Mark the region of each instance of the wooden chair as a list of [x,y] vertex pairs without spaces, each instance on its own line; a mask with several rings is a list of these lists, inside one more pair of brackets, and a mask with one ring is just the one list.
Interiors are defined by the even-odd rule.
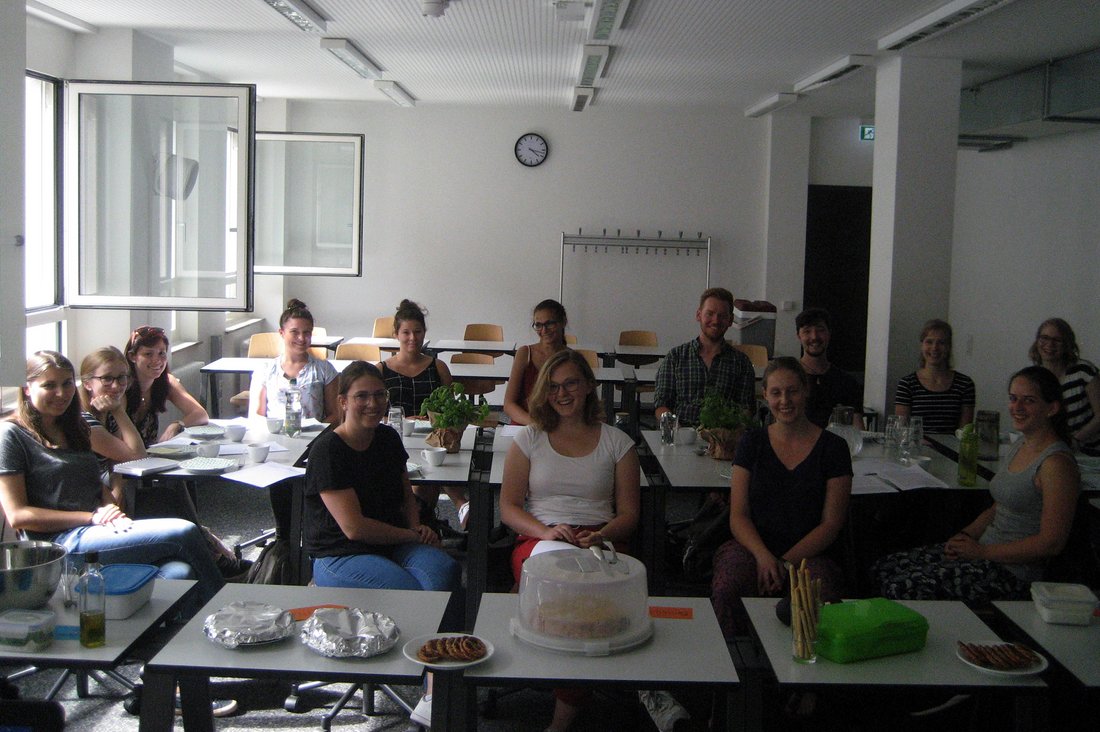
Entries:
[[[497,381],[487,379],[465,378],[457,377],[453,380],[463,384],[466,393],[473,396],[490,394],[497,388]],[[450,363],[469,364],[493,364],[495,359],[490,354],[474,353],[460,353],[452,354]]]
[[[658,346],[658,340],[655,332],[646,330],[625,330],[620,332],[618,344],[625,346]],[[659,360],[660,356],[647,356],[617,355],[615,359],[635,368],[655,363]],[[640,407],[642,393],[654,393],[654,385],[636,385],[636,399]],[[618,392],[622,387],[616,386]],[[623,404],[624,409],[628,408]]]
[[[464,340],[497,341],[503,342],[504,338],[503,333],[503,328],[495,324],[473,323],[466,325],[463,337]],[[494,358],[503,354],[503,350],[499,352],[492,352],[485,354]]]
[[564,342],[567,344],[577,344],[577,335],[567,334],[564,337]]
[[[757,344],[731,344],[733,348],[740,351],[749,357],[754,369],[766,367],[769,361],[767,350],[765,346]],[[763,391],[762,380],[755,380],[755,395],[758,400],[763,400]]]
[[[327,347],[317,346],[311,348],[310,351],[311,355],[321,360],[328,360],[328,351]],[[327,330],[322,327],[314,327],[313,335],[323,337],[327,335]]]
[[[275,358],[282,352],[282,340],[279,332],[264,332],[254,334],[250,337],[247,354],[248,358]],[[249,406],[250,394],[249,390],[243,390],[230,398],[230,404],[247,410]]]
[[376,345],[366,344],[351,344],[343,343],[336,347],[335,360],[361,360],[376,363],[382,361],[380,348]]
[[382,316],[375,319],[372,333],[372,337],[378,337],[389,338],[394,337],[394,316]]
[[582,355],[593,370],[594,371],[599,368],[599,358],[596,351],[588,349],[576,349],[576,352]]

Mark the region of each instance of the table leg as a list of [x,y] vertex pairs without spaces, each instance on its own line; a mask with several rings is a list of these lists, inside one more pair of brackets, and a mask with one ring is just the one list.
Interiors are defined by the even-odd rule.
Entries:
[[289,556],[291,564],[291,579],[296,584],[301,585],[306,583],[306,578],[310,573],[307,565],[308,559],[303,550],[304,478],[291,478],[291,504],[289,548]]
[[211,418],[218,418],[220,414],[220,397],[218,391],[217,372],[209,372],[206,374],[207,382],[208,406],[207,404],[208,413]]
[[173,675],[152,672],[146,669],[142,677],[142,685],[139,727],[139,732],[165,732],[172,729],[174,725],[174,696],[175,684]]
[[213,732],[214,727],[208,676],[182,676],[179,681],[183,723],[186,732]]
[[468,538],[467,564],[466,627],[472,628],[476,617],[482,594],[487,590],[488,556],[488,547],[493,517],[493,491],[486,481],[479,480],[470,483],[468,487],[470,506],[470,511],[467,524]]

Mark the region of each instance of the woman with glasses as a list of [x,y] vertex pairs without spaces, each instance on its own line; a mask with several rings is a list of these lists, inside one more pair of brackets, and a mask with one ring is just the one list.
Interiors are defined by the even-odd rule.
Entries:
[[[523,563],[536,549],[540,552],[577,546],[584,548],[610,542],[624,551],[636,529],[640,512],[639,461],[632,439],[621,430],[603,423],[594,375],[584,356],[570,349],[560,350],[547,358],[540,371],[529,400],[531,423],[517,434],[506,456],[500,501],[501,521],[518,533],[511,559],[514,578],[518,584]],[[588,696],[584,689],[557,689],[552,729],[566,729]]]
[[293,378],[301,393],[302,416],[326,422],[337,420],[336,389],[337,373],[334,366],[327,361],[313,356],[310,352],[315,319],[303,301],[291,298],[280,316],[278,331],[283,341],[283,353],[254,374],[253,380],[261,384],[258,388],[257,413],[262,416],[284,417],[285,409],[285,392]]
[[[169,341],[164,330],[158,327],[142,326],[132,332],[124,352],[130,364],[130,379],[126,393],[126,410],[146,446],[170,439],[183,431],[185,427],[206,424],[209,418],[207,412],[202,406],[169,371],[168,362]],[[161,432],[159,424],[159,414],[165,412],[168,401],[182,413],[181,419],[174,421]]]
[[1067,419],[1072,438],[1072,445],[1087,455],[1100,455],[1100,383],[1096,366],[1089,361],[1081,359],[1074,331],[1066,321],[1060,318],[1052,318],[1045,321],[1039,326],[1034,343],[1029,350],[1029,356],[1033,363],[1045,367],[1059,379],[1062,387],[1062,403]]
[[81,366],[81,383],[78,391],[81,405],[83,409],[82,416],[89,425],[92,450],[98,455],[102,475],[107,478],[114,463],[139,459],[146,456],[144,441],[126,411],[126,390],[129,382],[130,366],[122,352],[111,345],[92,352],[83,359]]
[[953,369],[951,364],[952,336],[951,326],[943,320],[933,319],[926,322],[921,331],[919,369],[901,378],[896,386],[895,413],[901,416],[918,416],[922,418],[924,431],[928,433],[950,434],[973,421],[975,409],[975,385],[970,377]]
[[528,425],[531,420],[528,408],[529,399],[543,364],[554,354],[567,348],[565,341],[565,330],[567,323],[566,311],[560,303],[550,298],[536,304],[533,312],[532,327],[540,339],[536,344],[521,346],[516,352],[506,390],[503,409],[514,425]]

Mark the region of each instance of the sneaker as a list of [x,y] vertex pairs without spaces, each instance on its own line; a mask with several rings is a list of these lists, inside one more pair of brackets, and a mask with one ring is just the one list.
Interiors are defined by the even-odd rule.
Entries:
[[410,720],[415,723],[423,727],[430,729],[431,725],[432,703],[432,695],[424,695],[417,704],[410,715]]
[[[238,703],[235,699],[211,700],[211,713],[214,718],[221,718],[233,715],[238,711]],[[177,692],[175,700],[175,714],[178,716],[182,714],[181,702]]]
[[673,732],[678,721],[690,719],[690,715],[684,707],[677,702],[669,692],[662,690],[639,690],[638,697],[657,728],[661,732]]
[[462,530],[466,530],[468,521],[468,517],[470,509],[470,504],[468,500],[457,509],[457,515],[460,527]]

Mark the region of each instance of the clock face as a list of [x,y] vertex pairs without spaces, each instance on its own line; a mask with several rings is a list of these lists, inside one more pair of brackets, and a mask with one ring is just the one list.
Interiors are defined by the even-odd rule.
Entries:
[[548,155],[548,145],[545,139],[541,135],[534,133],[528,133],[521,136],[515,143],[515,156],[520,163],[528,167],[535,167],[544,162]]

